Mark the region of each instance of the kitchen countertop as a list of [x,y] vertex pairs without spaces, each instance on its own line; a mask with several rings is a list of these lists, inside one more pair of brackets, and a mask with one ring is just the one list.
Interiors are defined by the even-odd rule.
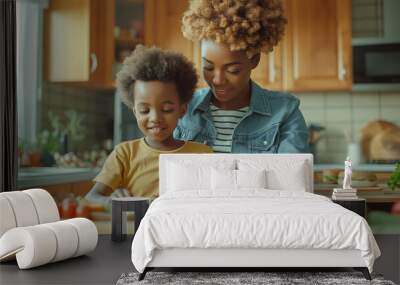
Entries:
[[[100,168],[73,168],[51,167],[31,167],[29,168],[20,168],[19,170],[17,183],[18,189],[22,189],[32,187],[70,183],[91,180],[100,172]],[[353,165],[353,170],[360,171],[387,172],[393,172],[395,169],[395,165],[373,164],[360,164],[358,165]],[[340,164],[314,164],[314,171],[321,171],[325,169],[342,169],[345,167]]]
[[21,189],[40,186],[53,185],[57,184],[70,183],[74,182],[91,180],[100,172],[100,168],[73,168],[51,167],[30,167],[28,168],[20,168],[18,173],[17,188]]
[[[396,164],[352,164],[352,169],[356,171],[361,171],[380,172],[393,172],[395,169]],[[327,169],[344,169],[344,164],[314,164],[314,171],[321,171]]]

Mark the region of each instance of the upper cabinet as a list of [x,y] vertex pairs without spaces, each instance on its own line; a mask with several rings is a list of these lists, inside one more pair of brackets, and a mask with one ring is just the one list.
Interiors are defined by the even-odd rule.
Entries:
[[[153,45],[180,52],[193,61],[200,74],[201,68],[201,56],[199,44],[190,41],[183,37],[181,30],[181,18],[190,3],[186,0],[51,0],[45,12],[44,47],[44,78],[51,81],[74,82],[83,82],[92,86],[109,87],[114,86],[114,77],[125,57],[141,42],[149,46]],[[351,0],[284,0],[285,14],[288,20],[284,37],[274,51],[268,54],[262,54],[259,66],[252,73],[252,78],[266,89],[298,91],[350,90],[352,83],[351,48]],[[205,85],[201,81],[200,86]]]
[[[44,50],[43,54],[44,72],[44,79],[53,82],[69,82],[97,88],[114,88],[114,77],[125,57],[130,54],[137,44],[145,43],[144,32],[145,27],[144,18],[146,0],[51,0],[44,14]],[[149,18],[149,22],[155,19]]]
[[[185,38],[181,30],[181,24],[183,13],[189,8],[189,1],[185,0],[146,0],[147,9],[146,20],[149,18],[146,30],[146,42],[157,46],[164,49],[168,49],[177,51],[183,54],[194,63],[199,74],[201,70],[201,60],[200,47],[198,43],[195,43]],[[200,82],[200,86],[205,85],[204,82]],[[156,20],[150,21],[150,19],[158,19]]]
[[275,47],[273,51],[267,54],[265,53],[261,53],[260,61],[258,65],[252,72],[251,78],[256,82],[265,88],[272,90],[283,90],[283,78],[284,74],[283,67],[283,61],[282,48],[283,44],[282,42],[277,46]]
[[113,32],[114,26],[114,12],[115,6],[112,1],[80,0],[51,0],[48,7],[44,13],[44,50],[43,54],[44,70],[44,79],[53,82],[86,82],[93,86],[106,87],[113,86],[112,71],[114,48]]
[[351,0],[287,0],[286,13],[288,20],[288,24],[286,32],[285,58],[284,79],[284,89],[295,91],[350,90],[352,83],[351,46]]
[[288,21],[283,39],[273,52],[262,56],[259,66],[252,73],[252,78],[266,88],[275,90],[302,91],[350,90],[352,82],[351,47],[351,0],[284,0],[285,15]]

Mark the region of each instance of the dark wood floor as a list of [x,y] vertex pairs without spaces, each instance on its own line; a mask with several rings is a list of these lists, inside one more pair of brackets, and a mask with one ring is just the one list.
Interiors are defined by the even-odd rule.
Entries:
[[[86,256],[83,256],[27,270],[19,270],[15,261],[0,264],[0,285],[17,284],[115,284],[122,273],[135,271],[131,262],[130,253],[132,237],[120,243],[112,242],[109,235],[99,236],[99,242],[96,250]],[[374,272],[383,274],[385,278],[393,281],[398,285],[400,282],[400,235],[377,235],[375,236],[383,255],[375,262]]]
[[375,262],[373,271],[384,275],[385,279],[392,280],[395,284],[400,284],[400,234],[377,234],[379,235],[374,235],[379,247],[381,251],[381,255]]
[[109,235],[101,235],[98,244],[95,250],[87,255],[54,263],[31,269],[25,270],[19,270],[15,261],[0,264],[0,285],[19,284],[107,284],[115,284],[122,273],[135,271],[130,257],[132,237],[122,242],[112,242]]

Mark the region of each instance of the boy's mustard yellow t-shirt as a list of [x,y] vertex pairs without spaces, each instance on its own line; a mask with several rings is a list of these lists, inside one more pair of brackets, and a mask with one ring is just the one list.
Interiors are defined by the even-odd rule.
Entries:
[[118,144],[106,160],[101,171],[92,181],[103,183],[113,189],[120,188],[124,188],[131,192],[131,196],[150,197],[157,197],[159,193],[159,155],[165,153],[211,153],[212,149],[208,145],[192,142],[187,142],[180,148],[170,151],[162,151],[151,148],[146,143],[143,138],[125,142]]

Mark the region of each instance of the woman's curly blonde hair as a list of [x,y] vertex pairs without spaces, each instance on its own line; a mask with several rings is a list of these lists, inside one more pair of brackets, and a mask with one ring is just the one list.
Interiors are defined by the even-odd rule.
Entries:
[[287,21],[284,16],[282,4],[280,0],[192,0],[190,4],[189,10],[184,13],[182,24],[182,31],[185,37],[193,41],[207,39],[228,45],[231,51],[245,50],[248,57],[250,58],[258,53],[272,51],[284,34],[284,28]]

